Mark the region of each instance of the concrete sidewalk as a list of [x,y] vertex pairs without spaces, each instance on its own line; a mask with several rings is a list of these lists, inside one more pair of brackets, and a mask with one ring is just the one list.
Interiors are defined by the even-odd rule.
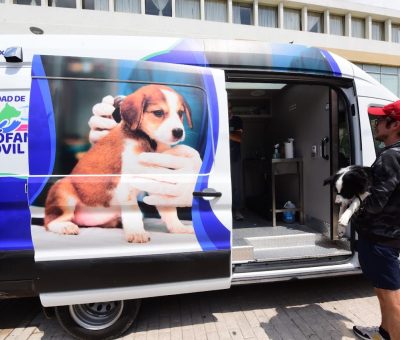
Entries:
[[[205,339],[209,340],[220,339],[271,339],[275,340],[330,339],[355,339],[351,330],[353,324],[378,325],[380,321],[378,302],[370,286],[361,275],[344,277],[252,285],[234,287],[229,290],[155,298],[144,300],[136,323],[123,339],[165,339],[176,340]],[[40,304],[37,299],[0,300],[0,339],[70,339],[58,325],[56,320],[46,320],[41,311]]]

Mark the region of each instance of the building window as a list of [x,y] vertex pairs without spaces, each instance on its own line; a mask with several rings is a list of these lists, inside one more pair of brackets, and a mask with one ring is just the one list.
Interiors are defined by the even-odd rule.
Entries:
[[248,25],[252,25],[253,23],[253,9],[251,5],[248,5],[240,3],[233,3],[233,23]]
[[400,43],[400,25],[392,25],[392,42],[399,43]]
[[383,41],[384,39],[384,22],[372,21],[372,39],[375,40],[379,40]]
[[307,30],[310,32],[321,33],[323,33],[323,13],[312,12],[308,12],[307,17],[308,26]]
[[345,19],[343,16],[337,15],[330,15],[329,21],[330,23],[330,34],[344,36],[345,29],[344,27]]
[[205,18],[206,20],[222,22],[227,22],[227,2],[224,0],[205,0]]
[[352,18],[351,21],[351,36],[354,37],[361,38],[365,38],[365,20],[361,18]]
[[259,6],[258,11],[259,18],[258,19],[259,26],[270,27],[278,28],[277,27],[278,17],[277,8],[273,7],[261,6]]
[[171,0],[146,0],[145,3],[145,14],[153,15],[166,16],[171,17],[172,15],[172,9]]
[[301,11],[296,9],[294,9],[284,8],[284,28],[286,29],[297,30],[301,30]]
[[399,82],[400,78],[399,75],[399,71],[400,69],[396,67],[391,67],[381,66],[381,83],[399,97],[400,92],[399,87]]
[[76,8],[76,0],[48,0],[48,6],[51,7],[72,8]]
[[200,19],[200,0],[176,0],[175,5],[176,10],[175,13],[176,17],[188,18],[195,19]]
[[134,13],[141,13],[141,7],[140,0],[114,0],[115,11],[117,12]]
[[40,6],[41,4],[41,0],[14,0],[13,2],[14,4],[27,5]]
[[392,67],[376,65],[366,64],[362,64],[358,66],[362,69],[395,94],[395,95],[400,96],[400,67]]
[[85,9],[95,10],[108,11],[109,9],[108,4],[108,0],[82,0],[82,8]]

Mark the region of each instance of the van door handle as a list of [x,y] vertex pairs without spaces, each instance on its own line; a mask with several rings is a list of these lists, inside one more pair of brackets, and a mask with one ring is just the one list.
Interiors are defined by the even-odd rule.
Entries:
[[330,138],[326,137],[321,140],[321,144],[322,158],[326,160],[329,160],[329,155],[325,153],[325,151],[328,141],[329,143],[329,139]]
[[194,197],[201,197],[205,199],[211,199],[223,196],[221,192],[213,191],[208,191],[211,189],[204,189],[206,190],[199,192],[201,191],[194,191],[193,194]]

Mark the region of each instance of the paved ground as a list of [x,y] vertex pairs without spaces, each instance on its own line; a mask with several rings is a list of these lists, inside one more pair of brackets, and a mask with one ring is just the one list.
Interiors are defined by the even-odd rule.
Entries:
[[[123,339],[165,339],[176,340],[205,339],[209,340],[220,339],[251,339],[294,340],[311,339],[319,340],[334,339],[354,339],[351,329],[353,324],[377,325],[380,320],[377,300],[370,285],[360,275],[347,277],[263,284],[234,287],[229,290],[149,299],[144,301],[136,324]],[[43,317],[38,299],[0,300],[0,339],[70,339],[59,327],[56,320],[49,320]]]

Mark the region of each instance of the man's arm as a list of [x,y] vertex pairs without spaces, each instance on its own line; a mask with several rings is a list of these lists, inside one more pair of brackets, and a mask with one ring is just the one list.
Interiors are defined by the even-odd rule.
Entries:
[[241,130],[237,130],[230,132],[230,139],[236,142],[240,143],[241,141],[243,130],[239,129]]
[[241,118],[237,116],[233,116],[232,119],[232,126],[233,130],[231,131],[230,132],[230,140],[240,143],[241,143],[241,140],[243,132],[243,124]]
[[370,190],[370,195],[362,202],[360,214],[378,214],[383,210],[395,189],[400,185],[400,157],[396,151],[392,150],[388,150],[383,152],[380,158],[373,168],[374,182]]

